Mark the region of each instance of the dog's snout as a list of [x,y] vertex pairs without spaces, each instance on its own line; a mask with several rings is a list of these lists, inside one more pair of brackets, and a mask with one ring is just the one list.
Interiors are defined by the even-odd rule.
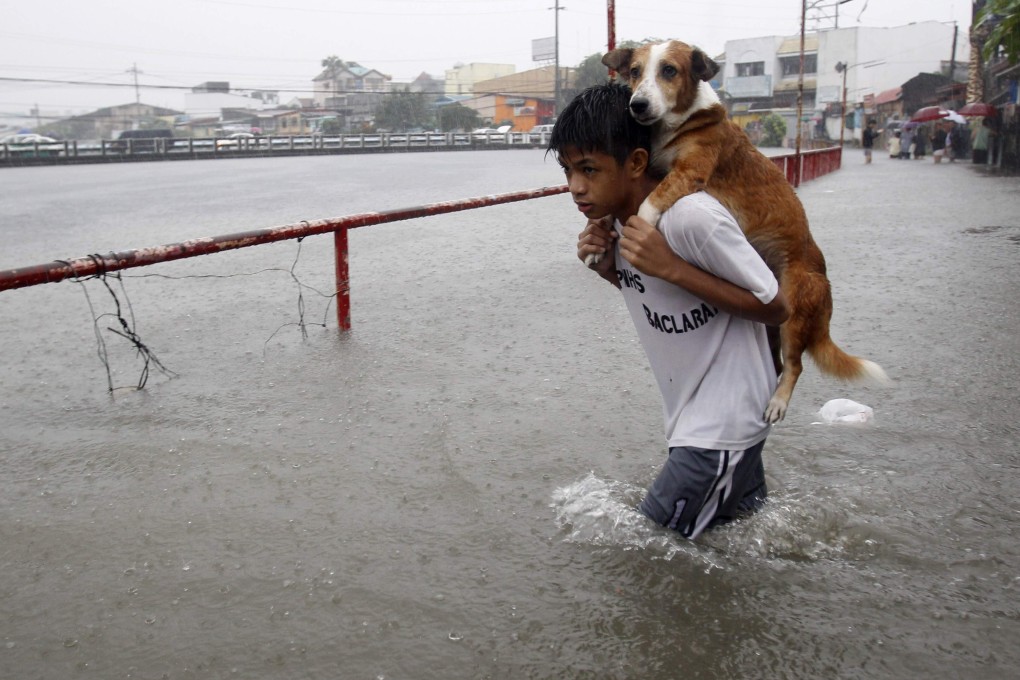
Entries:
[[640,115],[646,112],[649,107],[649,101],[644,98],[635,98],[631,100],[630,105],[631,112],[635,115]]

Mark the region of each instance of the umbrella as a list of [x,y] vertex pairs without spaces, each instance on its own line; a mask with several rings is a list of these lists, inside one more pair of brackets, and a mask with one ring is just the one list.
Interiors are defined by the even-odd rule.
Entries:
[[965,105],[958,113],[962,116],[991,116],[993,117],[997,115],[997,110],[995,106],[981,102],[973,102]]
[[952,110],[948,110],[947,115],[944,119],[961,125],[967,125],[967,120],[957,112]]
[[914,113],[909,122],[924,122],[942,119],[949,115],[949,111],[936,106],[928,106],[920,109]]

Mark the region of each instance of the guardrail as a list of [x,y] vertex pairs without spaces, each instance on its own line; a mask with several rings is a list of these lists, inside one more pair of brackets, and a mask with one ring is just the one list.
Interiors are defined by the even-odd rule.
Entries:
[[793,153],[769,157],[784,174],[792,186],[797,187],[804,181],[808,181],[837,170],[841,167],[842,147],[834,146],[822,149],[803,151],[799,154]]
[[[330,232],[334,232],[334,241],[338,327],[342,330],[350,330],[350,299],[348,229],[435,215],[549,196],[568,192],[567,184],[530,190],[430,204],[416,207],[352,215],[344,217],[292,224],[214,237],[200,238],[173,244],[106,254],[94,254],[68,261],[59,261],[26,267],[0,271],[0,291],[58,282],[65,279],[101,275],[109,272],[236,249]],[[842,150],[838,147],[770,157],[794,186],[840,168]]]
[[86,142],[76,140],[23,144],[0,144],[0,160],[9,165],[114,161],[119,160],[155,160],[335,153],[395,150],[434,150],[544,147],[548,141],[548,133],[534,134],[521,132],[449,133],[422,132],[418,133],[385,133],[350,135],[307,135],[197,138],[135,138]]
[[350,301],[348,229],[429,216],[549,196],[566,192],[567,185],[536,189],[425,205],[416,207],[379,212],[357,214],[339,218],[310,221],[214,237],[201,238],[173,244],[106,254],[94,254],[68,261],[58,261],[0,272],[0,291],[58,282],[68,278],[78,278],[105,274],[109,272],[236,249],[330,232],[334,232],[334,240],[338,326],[342,330],[350,330]]

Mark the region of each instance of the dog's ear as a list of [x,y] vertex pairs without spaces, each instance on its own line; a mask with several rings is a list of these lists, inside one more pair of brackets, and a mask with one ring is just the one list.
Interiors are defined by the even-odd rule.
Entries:
[[609,52],[602,57],[602,63],[610,69],[620,73],[624,72],[631,61],[634,49],[628,48],[618,48]]
[[695,48],[692,53],[691,61],[692,65],[691,72],[693,78],[697,80],[709,81],[719,72],[719,67],[717,63],[706,55],[701,49]]

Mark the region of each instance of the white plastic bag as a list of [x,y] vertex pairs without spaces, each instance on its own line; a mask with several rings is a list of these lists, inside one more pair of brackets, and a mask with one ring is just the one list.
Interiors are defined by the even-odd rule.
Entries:
[[826,424],[867,423],[873,418],[874,413],[872,408],[848,399],[833,399],[824,404],[818,413]]

